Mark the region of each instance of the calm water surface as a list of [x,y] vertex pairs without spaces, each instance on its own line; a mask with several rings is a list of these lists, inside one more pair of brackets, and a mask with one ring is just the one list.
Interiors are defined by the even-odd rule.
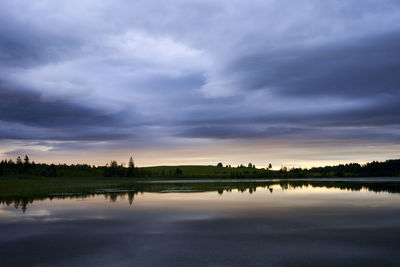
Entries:
[[400,195],[397,191],[400,184],[396,182],[372,183],[357,181],[356,185],[345,182],[337,184],[305,183],[299,184],[294,182],[259,184],[253,182],[251,186],[225,183],[212,186],[173,185],[165,186],[144,185],[127,189],[109,189],[91,195],[51,196],[39,199],[29,199],[24,205],[22,200],[6,200],[0,207],[0,266],[400,266]]

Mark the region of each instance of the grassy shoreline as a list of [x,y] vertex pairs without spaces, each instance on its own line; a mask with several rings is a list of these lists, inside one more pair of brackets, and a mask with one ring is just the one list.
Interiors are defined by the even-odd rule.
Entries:
[[0,177],[0,196],[9,196],[18,195],[22,196],[27,195],[31,196],[34,195],[40,195],[54,193],[60,193],[91,192],[94,190],[107,187],[124,186],[133,183],[133,178],[109,178],[87,177]]
[[[311,181],[314,183],[330,183],[347,182],[351,182],[352,178],[336,177],[312,178],[270,178],[266,177],[261,179],[259,178],[252,178],[232,179],[220,177],[200,177],[196,176],[190,177],[104,177],[39,177],[18,176],[14,177],[0,177],[0,196],[4,197],[9,196],[22,196],[43,195],[55,193],[92,193],[97,190],[107,188],[130,187],[149,182],[157,183],[157,181],[164,182],[170,181],[170,184],[176,184],[176,187],[182,187],[183,184],[191,184],[195,180],[202,184],[208,183],[207,180],[215,184],[240,183],[248,184],[277,182],[286,183],[293,183],[305,181]],[[373,181],[374,177],[363,177],[362,179]],[[400,177],[387,177],[391,179],[400,179]],[[204,183],[201,182],[203,179]]]

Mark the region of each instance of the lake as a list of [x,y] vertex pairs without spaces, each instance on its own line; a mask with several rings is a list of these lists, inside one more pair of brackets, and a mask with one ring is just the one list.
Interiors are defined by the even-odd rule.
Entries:
[[166,181],[142,182],[126,187],[106,188],[89,193],[51,194],[44,196],[22,197],[14,196],[0,197],[0,266],[400,266],[400,181],[395,179],[368,179],[261,180],[257,181],[246,180]]

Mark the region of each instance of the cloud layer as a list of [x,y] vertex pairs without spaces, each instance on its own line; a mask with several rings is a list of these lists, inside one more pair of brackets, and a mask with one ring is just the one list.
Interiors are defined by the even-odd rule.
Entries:
[[[195,147],[221,145],[221,149],[227,145],[277,142],[286,150],[294,142],[300,142],[317,150],[320,144],[342,144],[346,146],[357,143],[377,146],[397,145],[400,139],[400,56],[400,6],[398,1],[332,1],[303,0],[287,2],[277,1],[167,1],[131,1],[119,0],[102,3],[98,1],[36,1],[31,3],[15,0],[5,0],[0,3],[0,125],[1,151],[5,156],[26,151],[34,153],[44,147],[50,156],[53,150],[73,154],[79,146],[94,153],[100,148],[110,153],[124,149],[158,150],[167,147]],[[362,151],[354,159],[362,158]]]

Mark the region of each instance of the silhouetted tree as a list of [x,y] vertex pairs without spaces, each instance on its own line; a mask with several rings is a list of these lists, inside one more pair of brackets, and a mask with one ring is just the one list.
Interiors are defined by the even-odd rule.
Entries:
[[106,176],[111,177],[117,176],[118,172],[118,165],[117,161],[113,160],[110,163],[109,167],[106,170]]
[[22,166],[22,161],[20,156],[18,156],[16,160],[16,164],[20,166],[21,164]]
[[217,167],[223,167],[223,165],[220,161],[217,165]]
[[29,158],[26,154],[24,158],[24,163],[25,165],[29,165],[30,163]]
[[132,157],[130,157],[128,167],[128,176],[132,177],[133,175],[134,177],[135,171],[135,167],[134,162]]
[[129,162],[129,163],[128,167],[133,169],[135,167],[134,162],[132,157],[130,157]]

